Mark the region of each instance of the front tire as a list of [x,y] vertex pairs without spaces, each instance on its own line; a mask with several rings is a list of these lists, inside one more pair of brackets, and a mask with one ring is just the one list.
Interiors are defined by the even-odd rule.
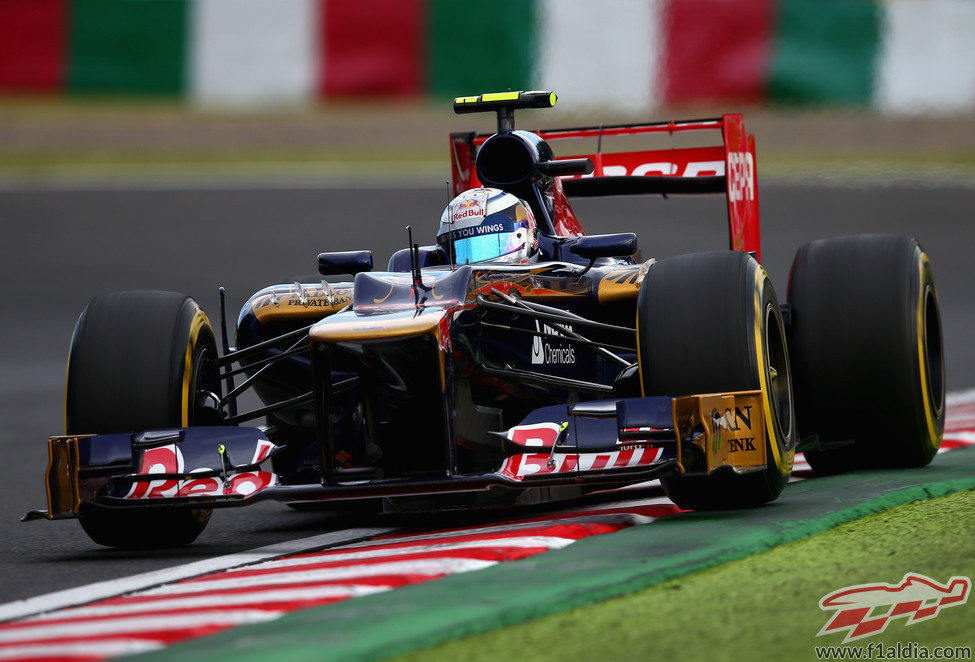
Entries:
[[894,235],[862,235],[819,240],[799,248],[793,263],[789,294],[792,319],[790,341],[792,348],[802,438],[818,434],[822,448],[805,452],[806,459],[816,473],[831,474],[857,468],[922,466],[928,464],[939,449],[944,427],[945,405],[944,359],[938,298],[930,261],[915,239]]
[[772,283],[763,267],[747,253],[727,251],[685,255],[652,264],[641,286],[638,302],[637,338],[643,394],[676,396],[761,389],[766,421],[766,469],[742,475],[722,467],[708,475],[676,475],[660,480],[667,494],[682,509],[742,508],[755,506],[777,499],[790,478],[795,450],[796,432],[792,387],[784,324]]
[[[172,292],[150,291],[131,291],[98,296],[90,302],[78,320],[72,340],[66,380],[65,420],[67,434],[134,432],[153,428],[176,428],[220,423],[208,394],[220,394],[219,373],[214,363],[217,354],[213,331],[206,316],[193,299]],[[212,511],[208,509],[167,508],[108,509],[85,503],[79,511],[81,526],[93,541],[104,546],[132,549],[169,547],[189,544],[203,531]]]

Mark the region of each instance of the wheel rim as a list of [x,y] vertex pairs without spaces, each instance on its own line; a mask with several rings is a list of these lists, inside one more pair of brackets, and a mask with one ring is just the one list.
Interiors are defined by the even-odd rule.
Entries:
[[791,437],[793,422],[791,372],[789,366],[784,334],[776,308],[770,303],[766,308],[765,319],[765,344],[766,382],[768,386],[768,399],[774,414],[773,419],[780,430],[776,431],[784,444]]
[[932,288],[928,287],[925,292],[924,307],[924,317],[923,340],[924,356],[922,360],[925,362],[928,390],[931,395],[931,405],[937,416],[941,414],[944,404],[944,370],[942,336],[939,307],[936,297]]
[[215,365],[216,354],[210,342],[203,341],[201,349],[195,359],[193,367],[194,372],[191,383],[189,408],[190,414],[190,425],[197,426],[220,425],[222,421],[218,410],[203,406],[210,396],[214,396],[219,400],[221,391],[219,370]]

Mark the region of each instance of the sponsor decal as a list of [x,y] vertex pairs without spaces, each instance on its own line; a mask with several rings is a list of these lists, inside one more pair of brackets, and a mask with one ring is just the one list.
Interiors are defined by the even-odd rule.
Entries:
[[603,176],[654,176],[677,177],[696,177],[729,175],[729,198],[731,202],[746,200],[755,200],[755,164],[753,155],[747,151],[730,151],[727,155],[727,169],[725,162],[720,160],[678,162],[670,161],[658,161],[642,163],[631,168],[624,164],[603,165]]
[[898,584],[875,583],[847,586],[823,596],[818,605],[823,611],[836,611],[816,636],[845,632],[844,643],[876,635],[884,631],[893,619],[907,618],[905,625],[913,625],[919,622],[936,618],[944,608],[960,606],[967,602],[971,587],[971,578],[960,576],[951,577],[944,585],[919,573],[907,573]]
[[303,300],[296,297],[288,300],[287,306],[318,307],[328,308],[332,307],[343,306],[352,302],[352,297],[351,293],[345,293],[332,298],[325,297],[317,298],[319,297],[307,298]]
[[[550,342],[551,338],[544,338],[539,335],[533,337],[531,360],[531,364],[572,364],[576,363],[575,354],[575,349],[571,344],[557,345]],[[562,335],[559,329],[551,327],[536,320],[536,331],[541,334]],[[572,325],[562,325],[567,331],[572,331]]]
[[488,234],[504,232],[513,230],[513,224],[509,221],[506,223],[484,223],[480,225],[453,230],[449,234],[450,239],[454,240],[478,236]]
[[511,456],[506,459],[500,471],[501,475],[516,479],[532,475],[565,473],[580,471],[595,471],[640,466],[653,464],[662,452],[661,448],[627,447],[611,452],[587,453],[556,453],[552,456],[548,453],[530,453]]
[[743,439],[731,439],[729,442],[729,452],[751,451],[755,451],[754,438],[745,438]]
[[[742,406],[744,407],[727,408],[722,412],[716,412],[714,418],[716,431],[721,430],[733,433],[743,431],[748,432],[752,430],[752,406]],[[744,451],[754,451],[758,450],[755,446],[755,437],[748,437],[732,436],[726,440],[728,445],[728,451],[732,453]],[[723,435],[716,434],[715,439],[720,439]]]
[[755,200],[755,169],[754,158],[750,152],[728,152],[729,172],[729,183],[728,194],[730,203],[745,200]]
[[767,467],[769,448],[766,436],[763,396],[760,390],[733,393],[685,396],[674,399],[674,419],[678,434],[685,439],[699,424],[705,428],[705,434],[700,437],[691,436],[690,440],[704,451],[706,459],[706,472],[709,473],[719,467],[728,466],[747,470]]
[[[273,473],[265,471],[251,471],[228,475],[226,479],[214,477],[192,478],[193,473],[212,471],[211,467],[201,467],[188,472],[185,470],[184,459],[178,445],[174,444],[145,450],[139,474],[186,474],[183,479],[162,478],[158,480],[134,482],[124,498],[135,499],[237,495],[247,496],[263,489],[274,483],[276,477]],[[250,463],[255,464],[265,460],[275,447],[269,440],[259,439]]]
[[555,444],[562,427],[559,423],[549,422],[544,423],[516,426],[510,429],[507,434],[507,438],[514,443],[522,446],[529,447],[551,448]]
[[477,216],[479,217],[484,215],[484,210],[473,201],[468,201],[455,208],[451,216],[453,223],[473,216]]
[[[143,474],[163,474],[184,473],[184,463],[182,454],[177,445],[169,445],[156,448],[147,449],[144,453],[141,467],[138,473]],[[158,497],[175,497],[179,488],[179,481],[172,479],[162,479],[150,481],[134,482],[125,498],[138,499]]]
[[252,299],[251,310],[258,311],[269,306],[279,307],[282,303],[282,297],[286,297],[283,304],[289,307],[320,308],[342,307],[352,302],[352,287],[334,287],[330,292],[320,289],[310,295],[303,298],[297,295],[293,291],[282,288],[276,288],[272,291],[257,295]]
[[678,163],[669,161],[651,162],[640,164],[629,170],[626,165],[604,165],[603,176],[679,176],[683,177],[718,176],[725,174],[725,165],[723,161],[695,161],[683,163]]
[[465,227],[478,226],[486,214],[489,193],[487,189],[480,188],[466,191],[452,201],[441,220],[441,227],[438,234],[442,234],[451,226],[459,224]]

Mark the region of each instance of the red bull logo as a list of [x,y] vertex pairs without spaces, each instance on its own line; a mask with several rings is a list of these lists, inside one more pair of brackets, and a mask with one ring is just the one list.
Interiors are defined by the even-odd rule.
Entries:
[[[129,499],[141,499],[236,495],[247,496],[274,484],[276,480],[275,474],[261,470],[230,474],[221,480],[213,477],[191,478],[192,474],[202,471],[212,471],[212,467],[203,467],[187,472],[182,454],[177,443],[145,450],[138,475],[142,476],[160,474],[160,479],[135,481],[124,498]],[[257,465],[264,461],[275,447],[269,440],[259,439],[250,464]],[[174,478],[173,474],[185,474],[180,478]]]
[[872,636],[883,632],[891,621],[898,618],[907,618],[906,626],[937,617],[944,608],[964,605],[967,601],[972,583],[968,577],[956,576],[942,584],[926,576],[908,572],[898,584],[877,583],[848,586],[828,594],[821,599],[819,605],[824,611],[837,610],[816,636],[845,632],[844,643]]
[[471,199],[455,204],[451,214],[452,221],[456,222],[463,219],[473,217],[479,217],[484,215],[484,211],[481,204],[476,200]]

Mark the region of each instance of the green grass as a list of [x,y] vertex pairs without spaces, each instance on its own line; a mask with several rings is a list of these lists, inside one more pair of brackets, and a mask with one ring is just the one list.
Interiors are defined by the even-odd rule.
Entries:
[[[576,660],[735,660],[815,660],[814,646],[840,645],[842,635],[815,636],[833,613],[818,609],[821,596],[847,585],[876,582],[896,583],[908,572],[922,573],[942,583],[952,576],[975,577],[975,536],[971,535],[975,514],[975,491],[916,502],[858,520],[813,537],[647,589],[636,594],[394,658],[396,662],[464,660],[468,662],[496,662],[514,656],[523,660],[561,662]],[[883,633],[848,645],[917,643],[928,646],[975,646],[975,598],[967,604],[944,609],[937,618],[905,627],[905,619],[894,619]]]

